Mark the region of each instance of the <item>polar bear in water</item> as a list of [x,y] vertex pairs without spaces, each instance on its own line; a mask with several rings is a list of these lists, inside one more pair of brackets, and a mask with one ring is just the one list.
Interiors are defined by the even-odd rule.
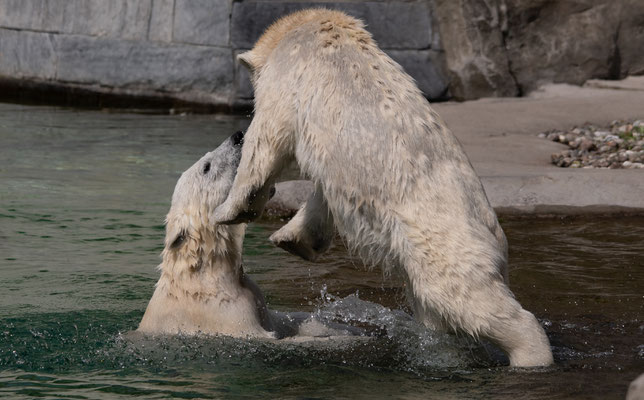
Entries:
[[251,50],[239,55],[238,59],[250,69],[255,93],[255,113],[247,133],[240,166],[228,198],[214,213],[215,223],[247,222],[257,217],[267,201],[269,188],[289,161],[295,160],[303,172],[316,183],[317,190],[295,217],[272,237],[273,243],[303,257],[313,259],[328,249],[335,225],[352,249],[368,264],[377,264],[400,271],[405,278],[415,316],[426,325],[435,329],[461,332],[493,341],[508,354],[511,365],[527,367],[553,364],[553,358],[548,338],[534,315],[523,309],[508,287],[506,238],[481,184],[461,145],[426,100],[409,75],[377,46],[361,21],[337,11],[315,9],[300,11],[280,19],[266,31]]
[[162,253],[161,276],[138,329],[139,332],[151,334],[222,334],[237,337],[280,338],[297,335],[304,336],[342,336],[362,334],[360,329],[338,324],[323,323],[303,312],[286,314],[268,310],[262,293],[255,283],[245,274],[242,265],[242,246],[246,224],[222,225],[214,223],[212,219],[213,210],[225,200],[232,185],[241,156],[243,133],[237,132],[216,149],[208,153],[182,174],[176,186],[172,199],[171,208],[166,219],[165,247]]

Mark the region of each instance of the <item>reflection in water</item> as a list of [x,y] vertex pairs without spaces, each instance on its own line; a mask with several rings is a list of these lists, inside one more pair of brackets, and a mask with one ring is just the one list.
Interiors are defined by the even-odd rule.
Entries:
[[242,397],[252,396],[342,398],[366,397],[441,398],[624,398],[628,381],[644,370],[643,298],[644,218],[560,220],[519,220],[502,222],[510,243],[511,285],[520,302],[543,322],[553,345],[557,366],[548,369],[514,370],[500,366],[504,358],[490,345],[479,346],[462,337],[432,333],[420,326],[408,315],[401,280],[365,269],[361,262],[348,256],[340,241],[319,263],[307,263],[271,246],[266,238],[284,222],[250,224],[244,248],[245,268],[266,294],[271,309],[314,312],[324,319],[348,322],[376,331],[376,338],[333,346],[311,346],[216,337],[133,338],[127,333],[137,326],[157,281],[165,215],[176,179],[184,169],[235,131],[249,124],[245,118],[205,116],[182,117],[116,114],[0,104],[0,396],[86,398],[132,396],[147,398]]

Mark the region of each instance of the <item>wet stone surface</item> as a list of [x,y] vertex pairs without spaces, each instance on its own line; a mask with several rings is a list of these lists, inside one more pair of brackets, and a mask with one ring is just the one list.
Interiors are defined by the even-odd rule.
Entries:
[[568,149],[551,155],[552,163],[560,167],[581,168],[639,169],[644,168],[644,120],[628,121],[616,121],[611,122],[610,127],[599,127],[589,124],[566,131],[557,130],[541,133],[539,137],[567,145]]

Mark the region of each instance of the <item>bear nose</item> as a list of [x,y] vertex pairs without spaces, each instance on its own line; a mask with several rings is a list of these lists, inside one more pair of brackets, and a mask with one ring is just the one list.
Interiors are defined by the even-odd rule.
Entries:
[[241,131],[239,131],[234,134],[231,137],[232,140],[234,145],[239,146],[240,146],[243,144],[244,138],[244,133]]

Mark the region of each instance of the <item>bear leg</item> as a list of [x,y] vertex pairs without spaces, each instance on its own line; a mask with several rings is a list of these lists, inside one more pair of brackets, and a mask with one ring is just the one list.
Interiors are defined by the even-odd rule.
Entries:
[[326,201],[323,196],[321,187],[316,184],[316,189],[307,201],[289,222],[276,232],[271,235],[270,239],[273,244],[284,249],[293,254],[297,255],[306,260],[310,261],[314,261],[323,253],[330,248],[334,233],[333,218],[328,208]]
[[514,367],[525,367],[546,366],[553,363],[552,351],[546,333],[532,313],[523,309],[516,300],[498,272],[493,274],[485,274],[480,272],[480,264],[475,268],[448,268],[436,272],[436,266],[408,263],[406,269],[413,297],[412,301],[416,319],[432,329],[462,331],[474,337],[483,337],[498,345],[509,357],[510,365]]
[[487,335],[488,338],[499,345],[507,354],[512,367],[528,367],[547,366],[553,364],[554,361],[549,341],[542,327],[539,323],[534,315],[525,309],[520,309],[515,318],[511,321],[507,321],[499,326],[491,328],[489,332],[483,332],[482,335]]
[[[214,223],[225,224],[234,224],[250,222],[261,216],[266,202],[270,199],[274,181],[284,167],[292,161],[292,152],[287,140],[276,140],[273,136],[276,130],[275,126],[281,126],[279,122],[274,119],[275,112],[257,110],[255,115],[244,137],[244,142],[239,166],[229,193],[225,201],[214,210],[213,217]],[[276,129],[283,134],[288,129]]]

